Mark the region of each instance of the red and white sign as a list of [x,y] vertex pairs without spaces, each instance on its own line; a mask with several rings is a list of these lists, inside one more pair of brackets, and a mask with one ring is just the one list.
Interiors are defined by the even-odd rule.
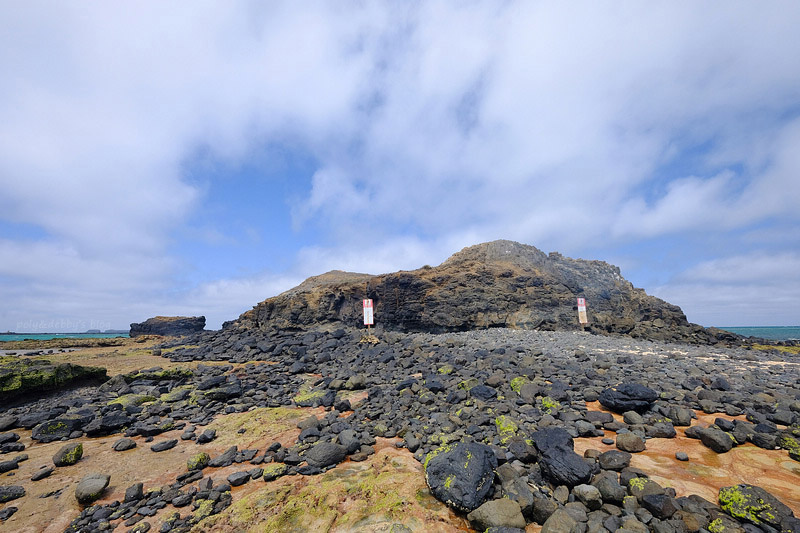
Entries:
[[578,315],[580,324],[587,324],[588,322],[586,310],[586,305],[585,298],[581,298],[577,298]]
[[374,325],[373,310],[373,303],[372,299],[364,299],[363,301],[364,321],[364,325]]

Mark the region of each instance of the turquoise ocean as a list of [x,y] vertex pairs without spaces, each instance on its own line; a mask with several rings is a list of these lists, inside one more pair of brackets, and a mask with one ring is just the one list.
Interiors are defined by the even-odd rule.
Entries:
[[800,326],[772,326],[770,327],[718,327],[721,329],[744,336],[749,337],[749,336],[772,340],[800,340]]
[[0,342],[9,341],[19,341],[28,339],[37,340],[45,340],[63,338],[83,339],[90,338],[106,338],[129,337],[128,333],[46,333],[42,334],[38,333],[15,333],[13,334],[0,334]]

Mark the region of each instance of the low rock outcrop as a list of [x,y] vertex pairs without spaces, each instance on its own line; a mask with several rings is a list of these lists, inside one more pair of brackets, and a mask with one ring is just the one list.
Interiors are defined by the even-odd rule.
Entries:
[[182,336],[188,335],[202,331],[204,329],[206,320],[204,316],[192,317],[174,316],[176,317],[157,316],[140,323],[132,323],[130,326],[130,337],[135,337],[143,335]]
[[465,248],[436,267],[425,266],[416,270],[377,275],[333,271],[308,279],[295,288],[262,302],[236,320],[225,324],[224,329],[300,330],[325,324],[357,326],[362,322],[362,298],[373,299],[376,323],[390,330],[412,332],[448,332],[499,327],[546,330],[578,330],[577,297],[586,298],[589,316],[589,326],[593,331],[659,340],[689,341],[707,344],[723,340],[714,332],[688,322],[680,308],[647,294],[622,278],[619,268],[604,262],[568,258],[556,253],[546,254],[532,246],[510,241],[500,240]]
[[27,395],[36,395],[44,392],[57,390],[85,382],[101,382],[107,380],[107,372],[105,368],[95,367],[87,367],[69,363],[55,364],[42,359],[24,359],[12,357],[4,358],[0,364],[0,403]]

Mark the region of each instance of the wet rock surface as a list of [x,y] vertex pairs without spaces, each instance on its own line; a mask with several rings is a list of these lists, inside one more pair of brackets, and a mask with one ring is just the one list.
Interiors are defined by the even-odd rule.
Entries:
[[[79,444],[91,435],[109,435],[105,447],[121,458],[139,449],[153,458],[184,451],[182,474],[145,485],[145,490],[114,502],[100,501],[81,510],[69,531],[102,529],[105,522],[131,528],[147,522],[156,530],[178,513],[165,531],[187,531],[207,517],[224,513],[238,492],[291,479],[314,479],[375,455],[376,440],[389,439],[408,450],[424,469],[430,492],[466,518],[470,512],[475,526],[518,528],[519,517],[553,531],[576,527],[587,530],[698,531],[716,524],[733,528],[761,527],[715,501],[699,500],[648,479],[650,472],[631,466],[636,456],[648,454],[651,444],[685,434],[704,444],[708,453],[734,453],[736,448],[772,445],[789,463],[800,448],[798,361],[741,348],[716,348],[607,337],[575,332],[543,332],[496,329],[447,334],[376,332],[377,342],[362,342],[362,331],[338,328],[307,331],[239,331],[203,332],[192,337],[165,341],[160,347],[165,359],[201,363],[188,370],[153,368],[128,374],[105,387],[85,387],[3,410],[4,432],[0,434],[0,446],[21,444],[19,433],[69,420],[76,424],[60,435],[65,445]],[[248,442],[248,427],[212,430],[205,427],[227,416],[296,408],[311,405],[299,419],[292,442]],[[628,392],[632,382],[655,392],[625,395],[647,405],[617,404],[613,415],[594,404],[606,390]],[[591,453],[575,453],[575,441],[610,437],[613,444]],[[780,521],[792,525],[791,509],[799,503],[782,495],[776,500],[788,506]],[[44,483],[64,472],[79,472],[85,458],[54,471]],[[645,451],[615,449],[622,439],[645,445]],[[24,440],[30,447],[49,446],[51,456],[62,443]],[[209,456],[189,469],[186,462],[206,449]],[[28,451],[5,451],[4,462]],[[19,485],[7,474],[3,474],[3,486]],[[38,465],[16,479],[27,479],[42,466]],[[14,500],[15,507],[32,497],[28,493]],[[8,515],[7,525],[19,519],[19,512]]]

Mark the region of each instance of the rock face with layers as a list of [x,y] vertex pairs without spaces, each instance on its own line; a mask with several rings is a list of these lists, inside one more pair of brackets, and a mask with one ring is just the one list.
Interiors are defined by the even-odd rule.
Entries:
[[498,327],[546,330],[579,330],[576,298],[583,297],[587,302],[590,327],[597,332],[627,335],[652,339],[713,343],[721,334],[689,323],[680,308],[654,297],[635,287],[621,276],[619,268],[604,262],[568,258],[556,253],[546,254],[531,246],[503,239],[466,248],[436,267],[424,266],[416,270],[377,275],[333,271],[308,279],[295,288],[262,302],[236,320],[225,324],[224,328],[259,329],[263,331],[302,329],[323,324],[358,326],[362,323],[362,298],[372,298],[374,305],[376,323],[387,329],[408,332],[449,332]]
[[199,332],[204,329],[206,320],[204,316],[194,317],[183,317],[179,316],[175,317],[157,316],[140,323],[132,323],[130,329],[130,336],[135,337],[143,335],[182,336]]

